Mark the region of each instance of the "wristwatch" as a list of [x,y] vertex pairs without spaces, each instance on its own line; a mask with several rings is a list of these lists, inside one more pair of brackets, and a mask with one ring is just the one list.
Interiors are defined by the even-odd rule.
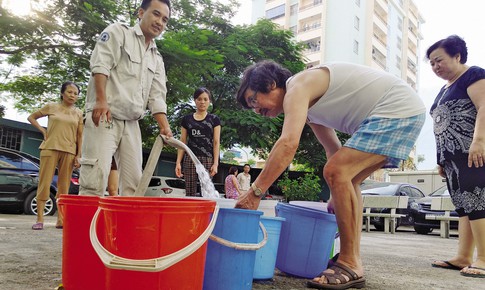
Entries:
[[251,187],[252,191],[253,189],[254,195],[258,197],[262,195],[263,192],[262,189],[258,188],[254,183],[252,183]]

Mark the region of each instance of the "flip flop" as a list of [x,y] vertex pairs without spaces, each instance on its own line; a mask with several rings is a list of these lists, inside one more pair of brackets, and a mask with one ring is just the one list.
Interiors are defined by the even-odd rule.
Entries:
[[44,223],[38,222],[36,223],[32,226],[32,230],[43,230],[43,224]]
[[[311,288],[324,289],[338,289],[361,288],[365,288],[366,280],[363,276],[359,277],[353,270],[342,264],[336,261],[329,269],[333,269],[334,273],[327,273],[323,272],[321,276],[325,277],[328,282],[324,284],[314,281],[308,281],[307,286]],[[345,281],[347,277],[350,281]]]
[[468,277],[481,278],[485,278],[485,268],[470,266],[467,267],[467,269],[473,269],[483,271],[483,273],[473,273],[461,272],[460,271],[461,275]]
[[[431,264],[432,266],[433,267],[446,269],[455,270],[461,270],[465,267],[460,267],[455,265],[448,261],[436,261]],[[439,264],[437,263],[443,263],[446,265]]]

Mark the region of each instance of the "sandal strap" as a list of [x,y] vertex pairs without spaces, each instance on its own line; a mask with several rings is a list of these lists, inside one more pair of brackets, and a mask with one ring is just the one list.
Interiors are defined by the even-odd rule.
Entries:
[[328,268],[334,271],[334,273],[329,273],[323,272],[318,276],[320,277],[324,276],[327,280],[327,284],[332,285],[344,284],[350,281],[357,280],[360,278],[353,270],[346,266],[340,263],[336,262],[332,266]]
[[353,270],[346,266],[338,262],[336,262],[331,268],[337,273],[342,274],[346,276],[352,280],[357,280],[359,277]]

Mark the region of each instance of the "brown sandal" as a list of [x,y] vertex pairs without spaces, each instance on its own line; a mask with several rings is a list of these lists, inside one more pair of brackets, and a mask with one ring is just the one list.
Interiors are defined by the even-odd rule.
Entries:
[[[360,288],[364,288],[366,281],[364,277],[359,277],[353,270],[342,264],[336,261],[329,269],[333,269],[334,273],[328,273],[322,272],[320,277],[324,276],[328,283],[324,284],[313,281],[308,281],[307,286],[311,288],[322,289],[337,289]],[[346,278],[350,279],[348,282]]]

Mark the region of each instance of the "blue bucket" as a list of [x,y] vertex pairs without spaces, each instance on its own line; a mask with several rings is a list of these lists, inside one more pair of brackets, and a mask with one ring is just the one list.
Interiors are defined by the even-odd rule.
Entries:
[[[253,276],[253,279],[258,279],[262,280],[267,279],[271,279],[273,278],[280,237],[281,227],[286,218],[276,217],[268,217],[262,216],[261,221],[267,232],[268,239],[266,245],[262,248],[256,251],[256,257]],[[263,240],[263,234],[260,230],[258,236],[258,241]]]
[[327,268],[327,264],[332,250],[337,229],[337,225],[335,215],[325,212],[304,207],[283,203],[279,203],[276,207],[276,213],[278,217],[282,217],[287,219],[282,226],[276,262],[276,268],[286,273],[297,276],[307,278],[314,278],[323,270]]
[[[258,243],[258,237],[260,217],[264,212],[251,210],[228,208],[221,208],[217,219],[216,224],[208,243],[204,277],[204,284],[203,289],[208,290],[252,290],[252,284],[256,250],[247,250],[243,248],[254,246]],[[235,245],[226,245],[222,242],[228,242]]]

